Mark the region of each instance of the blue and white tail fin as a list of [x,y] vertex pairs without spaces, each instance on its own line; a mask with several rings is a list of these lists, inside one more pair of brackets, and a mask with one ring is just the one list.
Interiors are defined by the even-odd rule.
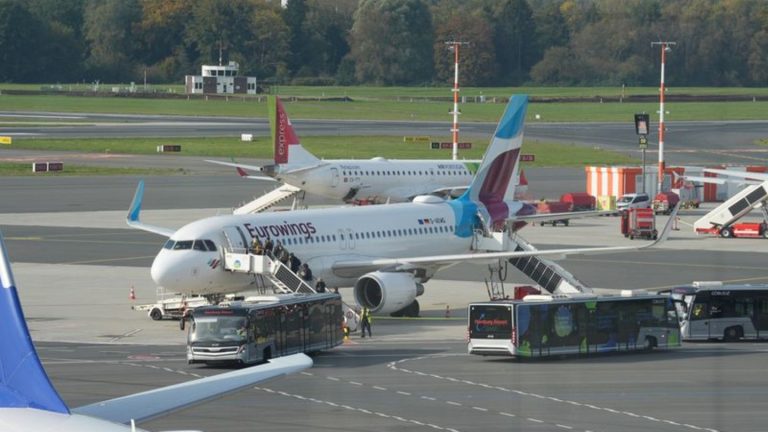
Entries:
[[528,101],[527,95],[516,95],[511,98],[501,119],[475,176],[467,191],[460,199],[473,201],[484,206],[492,223],[506,219],[509,215],[509,210],[505,202],[514,201],[515,187],[518,176],[519,159],[523,138],[523,129]]
[[69,413],[69,409],[55,390],[43,368],[32,342],[20,304],[15,286],[8,255],[0,233],[0,408],[32,408],[61,413]]
[[303,148],[287,114],[279,98],[271,95],[268,99],[270,128],[274,146],[274,161],[276,165],[287,165],[293,168],[316,165],[320,160],[304,148]]

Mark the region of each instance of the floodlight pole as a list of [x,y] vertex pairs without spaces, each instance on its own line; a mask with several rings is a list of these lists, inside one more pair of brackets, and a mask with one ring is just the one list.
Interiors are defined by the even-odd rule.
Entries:
[[665,96],[665,74],[666,52],[672,49],[669,47],[676,44],[676,42],[664,41],[660,41],[656,42],[651,42],[651,46],[660,45],[661,53],[660,94],[659,125],[658,136],[659,149],[658,170],[658,184],[657,193],[662,191],[665,168],[665,164],[663,152],[664,150],[664,137],[665,129],[664,122],[665,108],[664,104]]
[[459,49],[460,45],[468,45],[470,42],[462,41],[445,41],[448,48],[454,50],[454,83],[453,92],[454,98],[453,111],[449,114],[453,114],[453,125],[451,130],[452,134],[452,160],[458,160],[458,137],[459,131],[458,120],[458,116],[460,113],[458,108],[459,94],[459,86],[458,82],[459,72]]

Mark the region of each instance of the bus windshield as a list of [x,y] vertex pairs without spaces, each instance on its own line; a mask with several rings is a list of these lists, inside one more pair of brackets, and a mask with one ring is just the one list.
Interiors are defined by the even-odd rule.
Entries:
[[238,342],[246,340],[246,317],[240,316],[217,316],[205,317],[196,317],[193,322],[190,337],[190,342],[213,342],[217,341]]
[[507,305],[477,305],[470,308],[470,338],[510,338],[512,327],[511,319],[512,321],[511,306]]

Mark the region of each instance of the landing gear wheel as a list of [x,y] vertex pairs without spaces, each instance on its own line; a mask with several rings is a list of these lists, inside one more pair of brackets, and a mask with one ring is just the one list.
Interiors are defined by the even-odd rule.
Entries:
[[395,317],[419,317],[420,307],[418,301],[414,300],[413,302],[404,308],[394,312],[389,315]]

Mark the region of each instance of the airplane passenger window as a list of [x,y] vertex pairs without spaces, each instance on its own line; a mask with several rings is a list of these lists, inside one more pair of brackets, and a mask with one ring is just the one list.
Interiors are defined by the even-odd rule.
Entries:
[[[332,237],[332,241],[334,242],[336,241],[336,237],[334,233],[331,237]],[[341,240],[344,240],[344,238],[343,234],[340,234]]]
[[203,240],[207,246],[209,251],[216,251],[217,249],[216,245],[213,241],[206,239],[204,240]]
[[165,249],[173,249],[175,242],[174,240],[170,240],[170,239],[166,241],[163,247]]
[[192,248],[193,241],[189,240],[191,241],[177,241],[174,247],[174,250],[188,250]]

